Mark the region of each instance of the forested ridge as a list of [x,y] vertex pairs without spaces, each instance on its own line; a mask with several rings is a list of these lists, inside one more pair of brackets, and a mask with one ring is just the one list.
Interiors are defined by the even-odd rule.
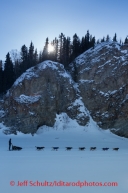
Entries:
[[[92,36],[87,30],[87,33],[80,39],[76,32],[73,36],[72,41],[70,37],[66,37],[62,32],[59,36],[59,38],[55,38],[53,41],[49,42],[49,40],[47,36],[45,44],[42,50],[38,53],[37,49],[34,48],[34,45],[32,41],[31,42],[29,48],[25,45],[22,46],[19,54],[13,50],[12,51],[7,53],[6,58],[4,63],[3,64],[1,60],[0,63],[0,94],[5,93],[13,84],[16,79],[29,68],[34,66],[37,64],[42,62],[46,60],[50,60],[61,63],[63,64],[66,70],[68,70],[69,64],[78,56],[87,50],[91,48],[94,48],[95,44],[98,44],[102,42],[109,41],[110,39],[109,35],[108,34],[106,38],[104,37],[100,40],[96,41],[95,36]],[[120,39],[120,44],[124,44],[128,43],[128,38],[126,37],[124,42],[123,43]],[[112,40],[117,42],[117,37],[116,32]],[[50,51],[49,47],[50,45],[53,49],[54,50]]]

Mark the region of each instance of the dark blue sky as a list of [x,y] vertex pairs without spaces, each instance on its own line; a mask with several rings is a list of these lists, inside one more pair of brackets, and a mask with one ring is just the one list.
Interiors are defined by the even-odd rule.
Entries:
[[92,35],[95,35],[96,39],[101,38],[109,34],[112,38],[116,31],[117,35],[117,38],[124,40],[128,33],[128,0],[0,0],[0,59],[5,60],[6,53],[14,49],[20,50],[21,47],[24,43],[28,48],[32,39],[35,47],[39,52],[43,47],[47,36],[52,41],[56,37],[62,32],[67,36],[71,36],[71,39],[75,32],[80,38],[86,34],[88,29]]

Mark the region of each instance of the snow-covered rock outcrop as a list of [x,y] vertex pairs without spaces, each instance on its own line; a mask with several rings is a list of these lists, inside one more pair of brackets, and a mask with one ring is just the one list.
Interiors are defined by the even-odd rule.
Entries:
[[85,106],[86,106],[94,120],[98,123],[100,127],[105,129],[109,128],[115,133],[121,136],[128,137],[128,45],[121,45],[115,42],[106,42],[99,44],[85,52],[81,55],[76,58],[70,65],[70,72],[74,78],[74,80],[78,83],[78,87]]
[[54,126],[56,114],[65,113],[72,119],[76,119],[77,122],[81,125],[86,125],[89,120],[89,116],[80,96],[79,95],[79,91],[76,85],[69,74],[65,70],[62,64],[50,61],[45,61],[29,69],[23,74],[19,77],[11,88],[6,95],[4,101],[3,108],[0,112],[0,120],[3,121],[6,126],[10,127],[10,131],[12,132],[20,131],[24,133],[35,133],[39,127],[45,125],[50,126]]
[[75,119],[80,125],[87,125],[91,115],[94,121],[96,121],[99,126],[104,129],[111,129],[111,131],[121,136],[128,137],[128,45],[121,45],[116,42],[104,42],[99,44],[85,52],[78,57],[70,64],[69,73],[66,72],[62,64],[50,61],[46,61],[29,69],[17,79],[13,86],[8,92],[4,100],[0,102],[0,121],[3,121],[5,125],[11,128],[14,132],[17,130],[26,133],[35,133],[39,127],[45,125],[50,127],[54,125],[56,114],[66,113],[71,119]]

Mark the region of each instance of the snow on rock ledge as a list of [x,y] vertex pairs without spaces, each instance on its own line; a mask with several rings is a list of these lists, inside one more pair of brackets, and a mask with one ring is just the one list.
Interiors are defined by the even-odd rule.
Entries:
[[23,104],[21,103],[31,104],[29,103],[34,103],[38,101],[39,101],[39,100],[41,97],[41,95],[33,96],[28,96],[21,94],[23,95],[21,95],[18,97],[13,98],[17,101],[17,102]]

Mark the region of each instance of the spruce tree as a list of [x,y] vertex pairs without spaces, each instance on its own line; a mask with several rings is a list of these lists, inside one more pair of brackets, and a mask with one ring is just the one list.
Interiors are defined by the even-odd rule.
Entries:
[[85,34],[84,46],[84,51],[86,51],[87,50],[89,46],[89,42],[87,40],[87,36]]
[[34,46],[32,42],[33,41],[31,41],[28,53],[28,63],[27,68],[29,68],[35,65],[34,56]]
[[73,48],[72,56],[72,60],[74,60],[80,53],[80,40],[76,33],[75,33],[73,37],[73,40],[72,47],[73,45],[72,50]]
[[89,31],[88,29],[86,36],[86,50],[90,48],[90,36]]
[[101,40],[101,42],[105,42],[105,38],[103,37]]
[[80,45],[80,53],[83,53],[85,50],[85,39],[86,38],[82,37]]
[[54,46],[55,52],[55,60],[56,62],[59,61],[59,50],[58,52],[59,48],[59,42],[57,38],[55,38],[55,42]]
[[41,51],[40,50],[39,55],[38,61],[40,64],[43,60],[43,52]]
[[22,68],[19,60],[17,60],[15,61],[14,70],[14,77],[15,75],[14,79],[16,80],[22,73]]
[[49,54],[48,50],[49,40],[47,36],[45,44],[43,51],[43,61],[50,59],[49,58]]
[[70,62],[71,50],[70,41],[71,43],[70,37],[67,37],[66,42],[66,47],[65,52],[66,50],[65,55],[65,69],[68,69],[68,66]]
[[38,64],[39,59],[38,58],[38,53],[36,48],[34,52],[33,63],[34,65]]
[[116,42],[117,42],[117,37],[116,32],[113,38],[113,41]]
[[66,67],[67,62],[66,59],[67,61],[66,51],[66,47],[67,41],[65,36],[63,39],[63,44],[62,51],[63,55],[62,53],[62,59],[61,63]]
[[6,59],[4,65],[4,92],[5,92],[11,87],[14,82],[14,74],[13,65],[9,52],[6,56]]
[[128,35],[125,39],[124,44],[128,44]]
[[107,34],[106,41],[107,42],[111,41],[110,40],[109,34],[108,36]]
[[2,65],[2,61],[0,61],[0,94],[3,93],[3,74]]
[[28,53],[28,49],[24,44],[21,48],[21,71],[22,73],[26,71],[29,67]]
[[90,48],[93,47],[94,49],[95,43],[95,37],[93,37],[92,39],[91,37],[90,44]]
[[63,63],[63,58],[64,60],[63,56],[64,58],[63,54],[64,48],[63,49],[64,43],[64,37],[65,37],[63,33],[62,32],[59,36],[59,44],[58,57],[59,55],[58,59],[60,63]]

